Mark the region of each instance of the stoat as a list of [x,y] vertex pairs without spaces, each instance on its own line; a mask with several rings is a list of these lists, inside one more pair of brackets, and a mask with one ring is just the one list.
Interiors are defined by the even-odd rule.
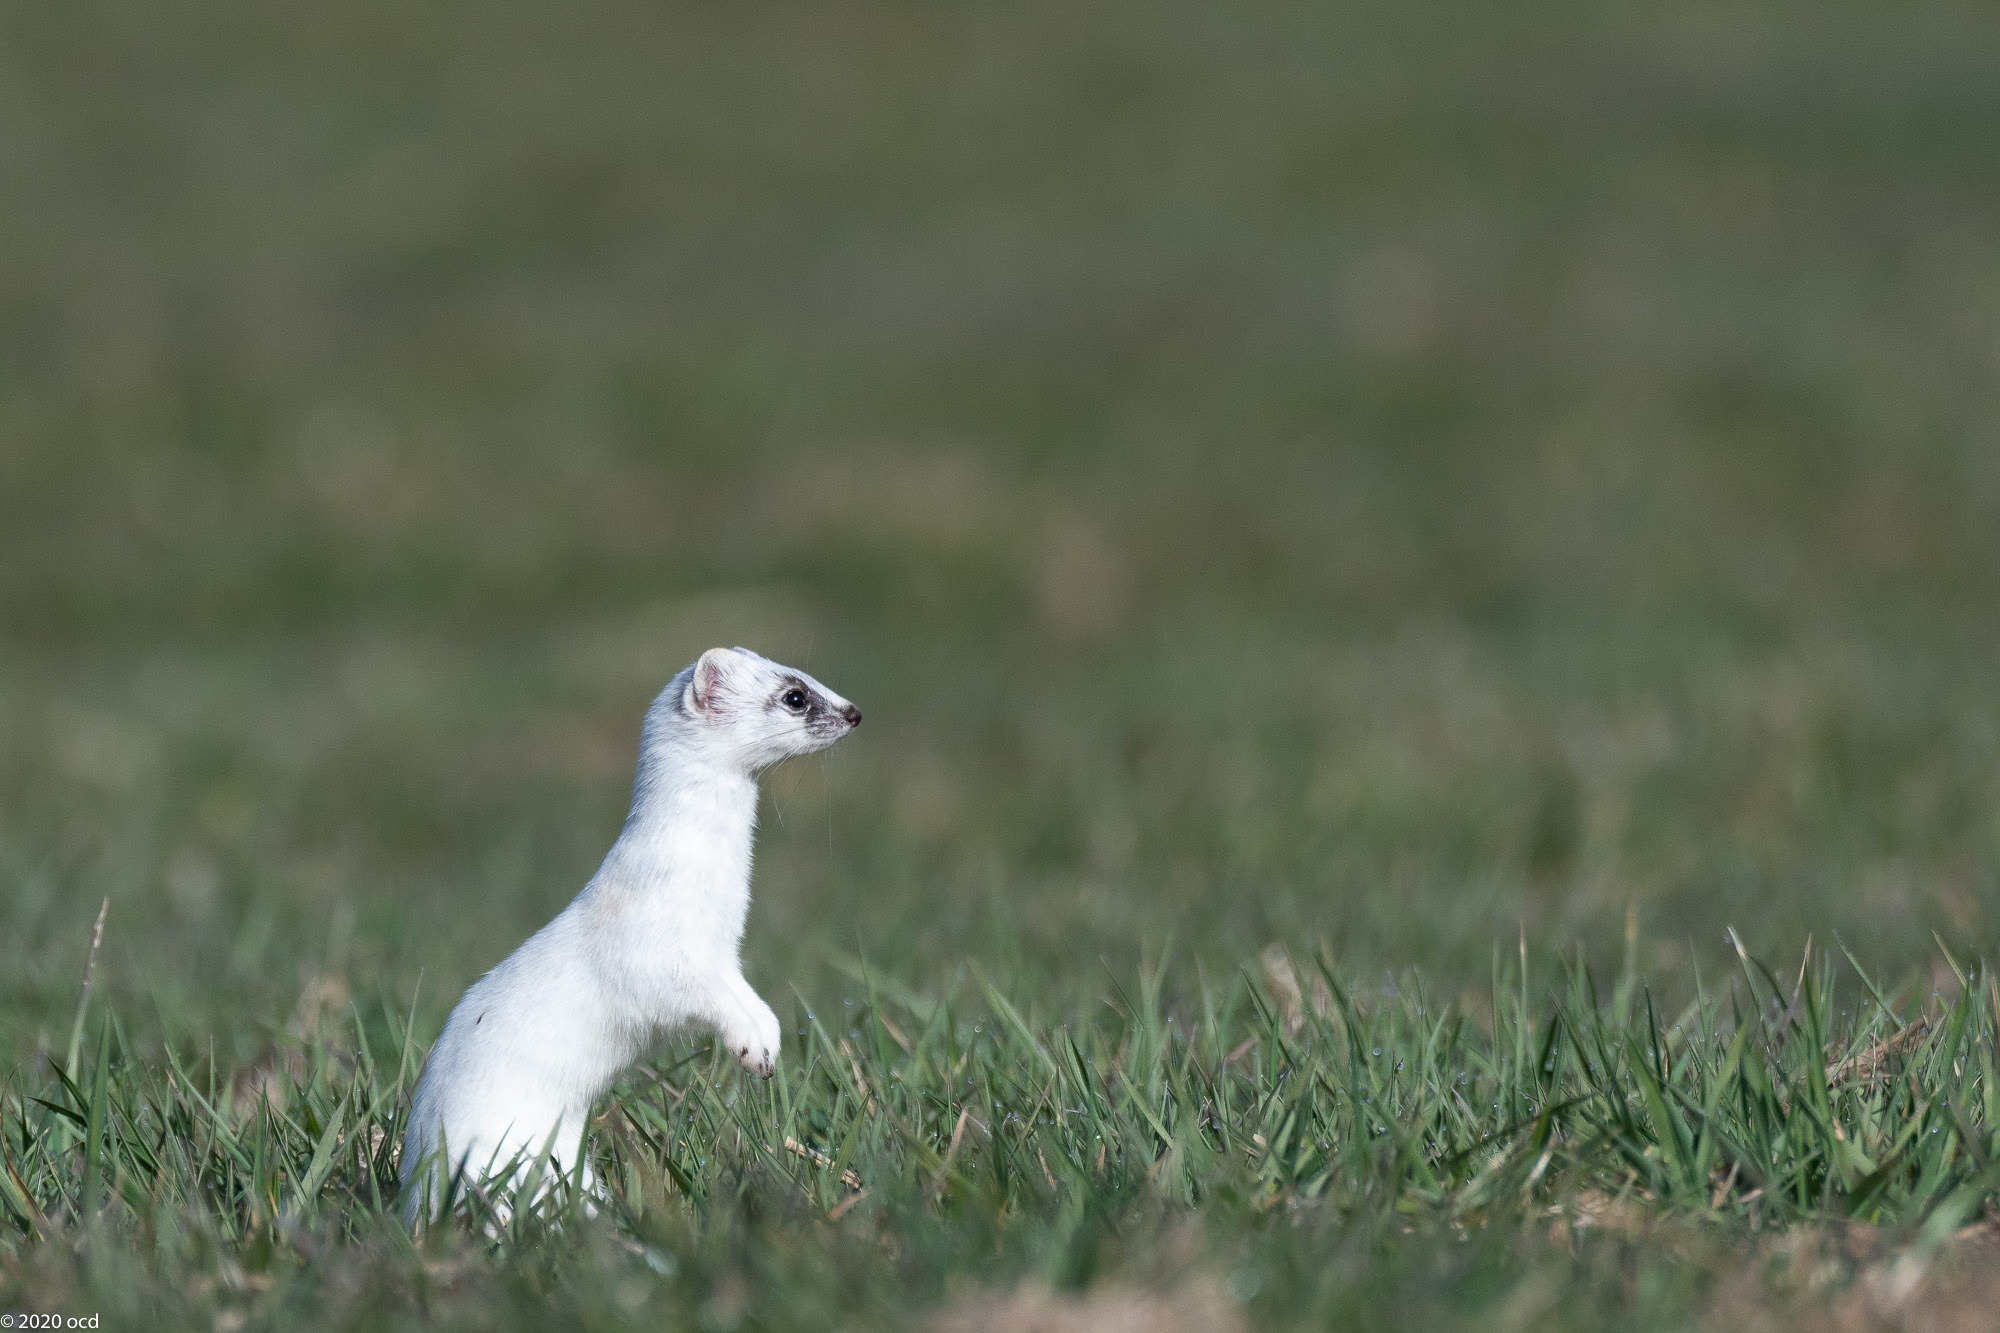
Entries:
[[432,1049],[413,1100],[399,1163],[404,1215],[413,1222],[439,1206],[447,1177],[516,1179],[546,1153],[547,1171],[589,1178],[587,1163],[579,1169],[590,1106],[628,1065],[666,1033],[688,1026],[708,1027],[748,1070],[770,1077],[782,1045],[779,1019],[742,976],[739,953],[748,905],[758,773],[784,759],[826,749],[860,723],[859,709],[812,678],[742,648],[714,648],[676,675],[646,714],[630,813],[600,868],[565,910],[465,992]]

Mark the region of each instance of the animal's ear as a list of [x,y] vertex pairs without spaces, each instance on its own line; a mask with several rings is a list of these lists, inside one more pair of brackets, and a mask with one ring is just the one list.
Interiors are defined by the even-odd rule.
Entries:
[[730,649],[713,648],[704,652],[695,665],[687,690],[687,701],[691,710],[698,714],[705,714],[712,710],[724,689],[725,661]]

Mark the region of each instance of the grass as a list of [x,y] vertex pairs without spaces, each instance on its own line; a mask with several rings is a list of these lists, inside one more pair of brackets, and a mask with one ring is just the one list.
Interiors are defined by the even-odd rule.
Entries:
[[[1522,958],[1496,962],[1491,989],[1442,1005],[1411,989],[1361,993],[1319,959],[1304,968],[1274,949],[1261,975],[1205,980],[1186,1014],[1162,998],[1168,961],[1108,989],[1097,1012],[1043,1017],[982,979],[929,998],[848,962],[860,999],[824,1017],[799,1000],[780,1073],[767,1084],[739,1077],[725,1056],[697,1046],[632,1077],[605,1104],[592,1149],[606,1190],[587,1216],[566,1188],[528,1208],[477,1192],[449,1224],[412,1239],[395,1219],[395,1147],[422,1046],[404,1014],[328,1016],[259,1079],[231,1084],[200,1049],[135,1057],[114,1016],[99,1016],[79,1062],[7,1094],[3,1201],[12,1270],[33,1282],[27,1305],[108,1309],[157,1327],[297,1319],[380,1327],[508,1323],[526,1293],[549,1314],[595,1328],[637,1317],[759,1327],[902,1326],[967,1295],[957,1279],[1080,1290],[1106,1271],[1135,1270],[1196,1310],[1204,1286],[1231,1319],[1272,1327],[1366,1326],[1388,1317],[1475,1328],[1525,1299],[1538,1326],[1595,1326],[1609,1311],[1572,1303],[1590,1277],[1562,1258],[1620,1244],[1636,1303],[1622,1317],[1667,1329],[1709,1312],[1715,1295],[1674,1268],[1687,1253],[1793,1228],[1859,1227],[1920,1265],[1944,1255],[2000,1189],[2000,992],[1986,975],[1956,972],[1947,992],[1897,998],[1820,952],[1783,977],[1744,954],[1739,972],[1666,1015],[1630,971],[1605,994],[1580,964],[1537,996]],[[1399,1296],[1392,1310],[1354,1305],[1381,1253],[1416,1247],[1453,1280],[1450,1288]],[[1517,1241],[1547,1228],[1557,1237],[1524,1261]]]
[[[1904,1322],[1986,1309],[1991,1006],[2000,860],[2000,382],[1994,375],[1996,16],[1977,6],[1456,4],[700,4],[492,0],[472,19],[373,0],[274,15],[232,0],[151,9],[82,0],[0,13],[0,1128],[0,1304],[148,1326],[991,1325],[1193,1310],[1207,1324],[1508,1328]],[[410,1241],[376,1203],[403,1089],[457,994],[569,900],[620,826],[644,705],[702,647],[735,641],[807,667],[868,713],[853,741],[769,780],[744,963],[793,1027],[780,1082],[758,1086],[673,1043],[604,1107],[605,1204],[492,1242],[474,1225]]]

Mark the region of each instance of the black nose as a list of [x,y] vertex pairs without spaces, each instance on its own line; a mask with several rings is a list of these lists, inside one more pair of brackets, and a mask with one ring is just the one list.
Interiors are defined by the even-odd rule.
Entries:
[[863,718],[860,710],[852,704],[848,704],[842,711],[841,715],[846,721],[850,727],[858,726]]

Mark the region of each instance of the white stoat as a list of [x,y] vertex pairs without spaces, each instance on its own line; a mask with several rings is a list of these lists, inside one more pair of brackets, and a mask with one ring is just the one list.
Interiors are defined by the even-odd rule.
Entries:
[[758,772],[784,759],[825,749],[859,724],[860,710],[810,677],[743,649],[715,648],[675,676],[646,715],[630,814],[599,870],[566,909],[464,993],[433,1048],[416,1092],[399,1162],[405,1217],[414,1222],[442,1201],[446,1175],[517,1177],[546,1152],[551,1171],[577,1174],[590,1106],[629,1065],[665,1032],[691,1024],[710,1028],[747,1069],[770,1076],[782,1043],[780,1021],[742,976],[739,951],[748,905]]

